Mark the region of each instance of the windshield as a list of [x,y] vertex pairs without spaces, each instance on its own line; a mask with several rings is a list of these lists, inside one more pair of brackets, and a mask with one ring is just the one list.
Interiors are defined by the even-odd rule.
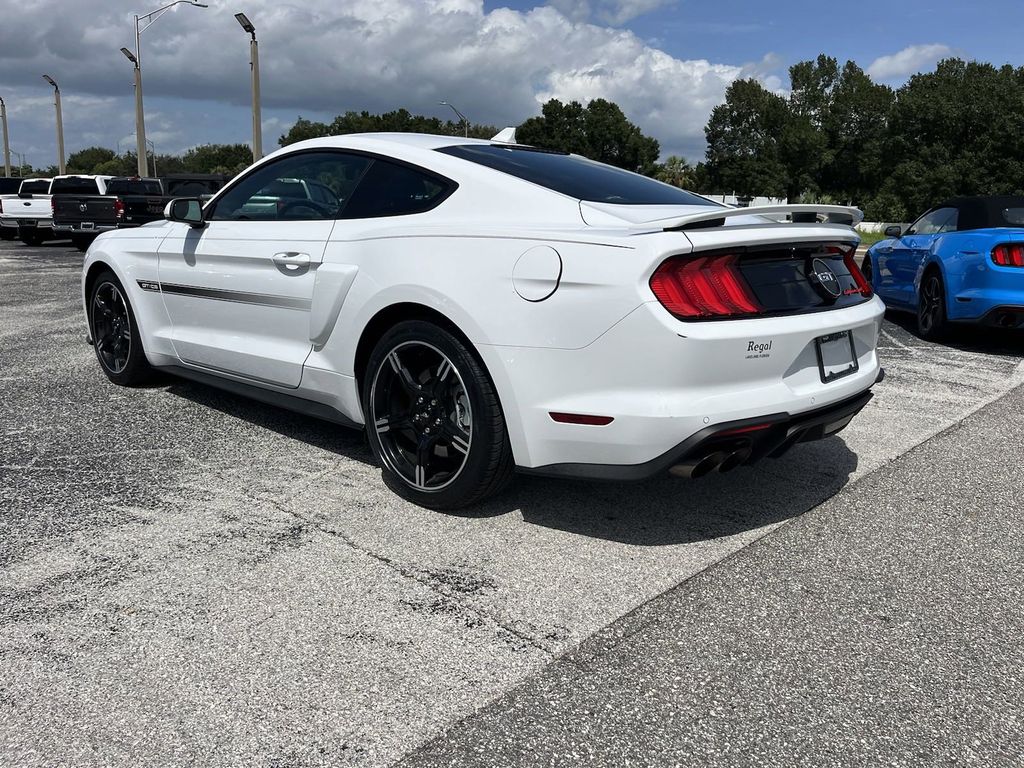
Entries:
[[154,179],[113,179],[107,183],[107,195],[131,194],[140,195],[162,195],[162,191],[160,182]]
[[44,180],[34,180],[21,182],[20,193],[31,194],[47,194],[50,187],[50,180],[42,179]]
[[99,189],[96,180],[88,177],[70,177],[64,178],[54,179],[50,190],[52,195],[63,194],[90,195],[99,195]]
[[700,205],[715,206],[712,202],[686,191],[644,176],[577,156],[527,147],[508,145],[464,144],[441,148],[437,151],[477,163],[583,201],[630,205]]

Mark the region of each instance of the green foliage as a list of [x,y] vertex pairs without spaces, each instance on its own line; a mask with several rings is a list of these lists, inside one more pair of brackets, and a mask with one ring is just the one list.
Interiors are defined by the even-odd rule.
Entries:
[[790,178],[784,159],[786,148],[783,136],[791,121],[791,114],[784,98],[767,91],[756,79],[734,81],[726,91],[726,102],[713,110],[705,130],[708,145],[706,157],[709,179],[712,185],[710,192],[724,194],[781,196],[786,194]]
[[[466,127],[463,122],[411,114],[406,108],[377,115],[364,111],[360,112],[350,111],[336,117],[330,124],[312,121],[300,116],[288,132],[279,138],[279,145],[286,146],[299,141],[327,136],[372,132],[407,132],[459,136],[465,135]],[[468,136],[476,138],[491,138],[499,131],[493,126],[470,123]]]
[[671,154],[663,164],[658,164],[653,175],[658,180],[685,189],[694,189],[695,173],[694,169],[684,158]]
[[97,146],[87,148],[73,153],[67,158],[66,167],[80,173],[90,174],[103,173],[94,169],[105,163],[115,160],[116,154],[113,150]]
[[185,172],[192,173],[223,173],[232,176],[240,172],[252,164],[252,151],[247,144],[234,144],[228,145],[214,144],[195,147],[186,151],[182,158],[182,164]]
[[638,127],[629,121],[617,105],[604,99],[594,99],[585,107],[575,101],[564,104],[555,98],[543,104],[541,116],[528,119],[518,127],[516,136],[519,142],[549,149],[574,153],[621,168],[651,175],[656,171],[656,163],[660,149],[657,140],[644,135]]

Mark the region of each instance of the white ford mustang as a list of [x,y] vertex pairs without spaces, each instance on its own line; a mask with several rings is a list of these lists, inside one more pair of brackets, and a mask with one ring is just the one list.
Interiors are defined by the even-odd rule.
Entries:
[[98,360],[111,381],[130,386],[158,368],[348,425],[365,427],[385,480],[398,494],[430,508],[455,508],[476,502],[504,488],[515,471],[605,479],[636,479],[667,471],[693,477],[780,455],[795,443],[837,433],[863,407],[880,372],[875,348],[884,308],[852,261],[858,238],[849,226],[817,222],[816,213],[852,222],[857,210],[819,205],[736,210],[648,178],[573,156],[507,143],[410,134],[365,134],[310,140],[277,151],[238,176],[204,207],[194,198],[169,203],[165,221],[99,236],[87,253],[82,282],[87,319]]

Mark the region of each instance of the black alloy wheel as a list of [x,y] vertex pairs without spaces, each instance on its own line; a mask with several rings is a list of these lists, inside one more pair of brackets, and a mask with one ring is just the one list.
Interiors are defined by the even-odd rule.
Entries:
[[946,333],[946,300],[943,282],[940,274],[936,271],[931,271],[924,276],[919,291],[919,298],[917,315],[919,336],[923,339],[930,341],[939,341]]
[[370,359],[364,390],[364,410],[371,447],[381,464],[385,482],[401,496],[428,508],[451,509],[466,506],[497,492],[511,480],[513,465],[505,424],[491,381],[476,359],[454,335],[435,325],[419,321],[408,321],[395,326],[378,343]]
[[861,268],[862,273],[868,283],[872,285],[872,268],[870,256],[865,255]]
[[122,287],[112,272],[103,272],[96,281],[93,287],[89,304],[89,318],[94,350],[104,372],[112,382],[123,385],[132,385],[141,383],[148,378],[151,369],[145,357],[133,312]]

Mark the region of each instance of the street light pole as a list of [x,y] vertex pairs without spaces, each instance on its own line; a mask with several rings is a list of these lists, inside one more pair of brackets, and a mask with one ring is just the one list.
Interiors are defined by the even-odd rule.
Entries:
[[469,122],[465,115],[458,110],[455,106],[446,101],[440,101],[438,105],[442,105],[449,106],[453,110],[463,123],[465,132],[465,137],[468,138]]
[[0,96],[0,124],[2,124],[3,136],[3,145],[5,177],[11,177],[11,167],[8,128],[6,108],[3,98]]
[[58,160],[58,171],[59,175],[65,175],[66,171],[65,163],[64,142],[60,91],[57,83],[51,76],[43,74],[43,78],[54,87],[56,118]]
[[253,163],[263,158],[262,141],[261,113],[260,94],[260,82],[258,44],[254,26],[244,13],[236,13],[235,17],[244,30],[251,35],[250,50],[251,83],[252,93],[252,130],[253,136],[252,145]]
[[172,7],[182,3],[205,9],[208,5],[192,0],[175,0],[147,14],[134,16],[135,28],[135,50],[134,57],[125,47],[120,50],[134,63],[135,71],[136,113],[137,157],[137,169],[140,177],[147,175],[146,141],[145,133],[141,65],[140,39],[141,33],[150,27],[165,12]]

